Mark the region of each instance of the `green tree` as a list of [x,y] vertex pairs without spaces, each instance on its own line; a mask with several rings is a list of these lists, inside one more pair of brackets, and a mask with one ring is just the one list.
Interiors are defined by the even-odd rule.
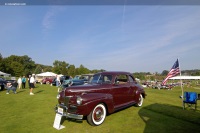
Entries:
[[3,58],[0,52],[0,70],[3,70],[3,63],[2,65]]
[[68,70],[68,75],[74,77],[76,74],[76,69],[74,65],[69,65]]
[[138,72],[134,72],[136,73],[133,73],[133,75],[136,79],[137,78],[141,80],[145,80],[145,73]]
[[42,65],[38,64],[37,63],[34,73],[37,74],[44,72],[43,71]]
[[3,58],[0,52],[0,60],[1,62]]
[[190,75],[194,76],[200,76],[200,70],[197,70]]
[[21,57],[21,61],[20,61],[23,65],[23,70],[24,70],[23,74],[26,75],[29,73],[34,73],[34,71],[36,67],[34,60],[33,62],[31,58],[26,55],[22,56]]
[[166,76],[169,72],[170,71],[164,70],[163,71],[161,74],[162,76]]
[[61,61],[55,60],[53,64],[53,72],[59,74],[67,75],[68,74],[68,70],[67,72],[69,64],[64,61]]
[[78,74],[86,74],[90,73],[90,70],[85,67],[81,64],[79,68],[78,69]]
[[53,71],[53,67],[51,66],[44,66],[43,71],[44,72],[52,72]]
[[14,76],[27,75],[28,73],[32,73],[35,68],[35,62],[30,58],[26,55],[24,56],[20,56],[12,55],[6,58],[2,58],[4,59],[0,62],[2,62],[0,66],[4,72],[9,73]]
[[150,80],[153,81],[155,80],[155,76],[150,76]]
[[[6,64],[6,60],[3,58],[2,60],[1,58],[0,65],[0,70],[4,72],[8,73],[10,68],[8,64],[7,62]],[[7,67],[7,65],[8,65],[8,66]]]
[[10,64],[10,65],[12,69],[12,73],[11,74],[18,77],[20,76],[24,76],[22,75],[23,73],[23,65],[21,63],[14,61]]
[[95,73],[107,71],[103,69],[99,70],[95,69],[93,70],[92,70],[89,72],[95,74]]

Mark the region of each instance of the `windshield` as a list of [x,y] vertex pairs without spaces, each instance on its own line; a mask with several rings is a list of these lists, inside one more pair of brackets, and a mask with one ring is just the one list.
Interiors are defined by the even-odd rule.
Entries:
[[94,75],[90,83],[111,83],[112,79],[112,75],[105,75],[97,74],[95,75]]

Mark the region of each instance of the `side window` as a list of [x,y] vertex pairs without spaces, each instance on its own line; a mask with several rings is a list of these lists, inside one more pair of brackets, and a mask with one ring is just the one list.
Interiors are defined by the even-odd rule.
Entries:
[[129,74],[129,80],[130,82],[134,82],[136,80],[131,76]]
[[106,83],[111,83],[112,79],[112,75],[104,75],[103,78],[103,82]]
[[91,81],[91,83],[98,83],[99,79],[99,77],[102,75],[98,74],[95,74],[97,75],[94,75]]
[[116,83],[119,84],[126,84],[128,82],[128,78],[127,75],[126,75],[120,74],[122,75],[118,75],[115,80]]
[[91,82],[92,83],[111,83],[112,79],[112,75],[103,75],[97,74],[93,76]]

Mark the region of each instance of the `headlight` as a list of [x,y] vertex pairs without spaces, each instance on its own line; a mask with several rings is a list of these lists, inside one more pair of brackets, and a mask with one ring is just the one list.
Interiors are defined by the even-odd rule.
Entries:
[[58,94],[57,97],[58,100],[60,98],[60,94]]
[[81,105],[82,103],[82,98],[79,96],[77,96],[77,100],[76,101],[78,105]]

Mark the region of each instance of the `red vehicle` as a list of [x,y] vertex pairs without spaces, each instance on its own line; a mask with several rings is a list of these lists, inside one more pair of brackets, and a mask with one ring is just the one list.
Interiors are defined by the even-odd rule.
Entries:
[[40,82],[43,84],[51,84],[52,83],[54,78],[45,78]]
[[133,105],[138,106],[142,106],[143,102],[143,99],[146,95],[144,90],[135,80],[131,73],[125,72],[102,72],[94,75],[90,83],[85,85],[76,86],[72,86],[64,88],[57,96],[59,104],[55,106],[55,112],[60,113],[68,118],[81,119],[85,116],[87,116],[87,120],[90,125],[97,126],[103,123],[105,119],[107,114],[109,114],[126,107]]

